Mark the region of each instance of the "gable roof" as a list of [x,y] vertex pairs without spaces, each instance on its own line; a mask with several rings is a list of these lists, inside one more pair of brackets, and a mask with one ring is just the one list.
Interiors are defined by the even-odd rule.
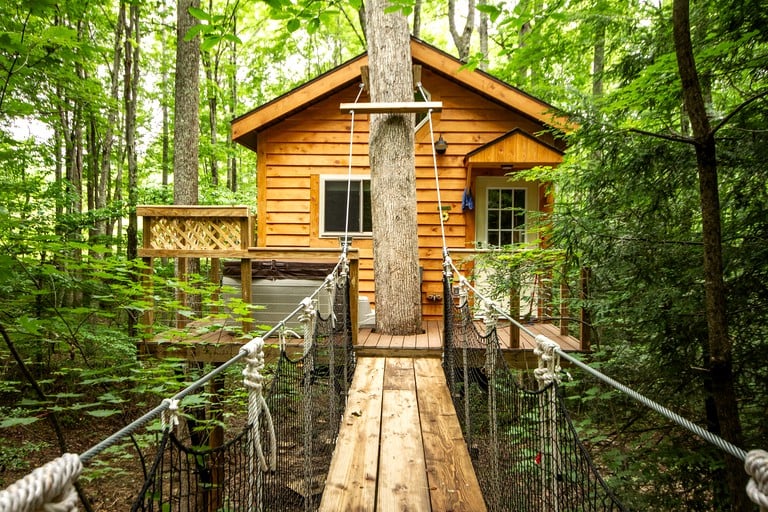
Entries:
[[466,155],[464,159],[464,164],[470,167],[513,164],[520,165],[555,165],[561,162],[565,152],[517,127],[509,132],[477,148]]
[[[419,64],[448,79],[502,106],[516,111],[549,127],[563,129],[568,125],[564,118],[554,115],[552,106],[480,70],[470,70],[465,68],[463,63],[449,54],[416,38],[411,38],[410,46],[413,64]],[[231,122],[232,140],[256,151],[257,133],[279,122],[294,113],[310,106],[343,89],[361,81],[361,67],[368,65],[368,55],[364,53],[296,88],[247,113],[236,118]]]

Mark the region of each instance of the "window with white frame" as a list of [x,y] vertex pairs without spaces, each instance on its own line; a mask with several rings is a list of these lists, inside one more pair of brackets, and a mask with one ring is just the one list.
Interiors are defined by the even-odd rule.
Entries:
[[525,239],[526,197],[526,190],[519,188],[487,188],[487,228],[486,242],[490,245],[499,247],[508,245],[524,243]]
[[349,197],[349,209],[348,232],[353,235],[371,235],[372,229],[370,177],[353,176],[349,182],[347,176],[324,176],[321,181],[320,216],[320,226],[321,236],[336,236],[344,234],[347,227],[347,197]]
[[478,178],[476,194],[477,210],[476,240],[480,246],[499,247],[526,243],[527,239],[526,226],[528,202],[528,198],[531,193],[529,184],[521,183],[511,183],[507,177],[484,177]]

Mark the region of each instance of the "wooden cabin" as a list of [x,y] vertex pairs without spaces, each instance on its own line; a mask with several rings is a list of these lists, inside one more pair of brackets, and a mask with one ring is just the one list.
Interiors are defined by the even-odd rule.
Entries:
[[[464,69],[459,60],[415,38],[410,44],[413,62],[427,97],[418,93],[415,100],[442,102],[442,111],[432,114],[433,136],[427,118],[417,116],[415,130],[416,176],[423,314],[426,320],[442,317],[442,243],[440,218],[443,214],[447,246],[452,255],[481,247],[536,242],[536,233],[525,227],[531,212],[549,211],[552,201],[542,183],[514,180],[514,172],[536,166],[557,166],[562,160],[565,144],[551,134],[565,123],[551,114],[551,106],[481,71]],[[257,153],[258,199],[256,245],[261,248],[338,248],[343,234],[350,149],[351,114],[340,109],[340,104],[354,102],[362,82],[362,70],[369,62],[365,53],[295,89],[239,117],[232,122],[232,139]],[[370,227],[370,184],[368,115],[357,113],[355,118],[352,148],[352,199],[360,205],[350,222],[354,246],[359,254],[359,291],[375,306],[372,241]],[[446,142],[445,151],[437,155],[442,211],[438,207],[432,148],[436,138]],[[364,90],[359,102],[371,101]]]

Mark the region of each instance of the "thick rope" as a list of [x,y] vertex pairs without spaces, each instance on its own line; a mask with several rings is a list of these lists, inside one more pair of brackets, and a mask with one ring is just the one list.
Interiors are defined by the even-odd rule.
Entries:
[[169,398],[171,399],[165,399],[161,402],[167,405],[167,409],[160,414],[161,428],[163,432],[170,431],[179,426],[179,416],[178,412],[179,404],[179,399]]
[[560,363],[560,348],[558,344],[544,335],[537,335],[535,338],[537,345],[533,352],[538,357],[538,366],[534,371],[534,375],[541,389],[545,388],[550,384],[554,382],[559,383]]
[[745,470],[750,477],[747,487],[747,493],[749,497],[755,504],[760,505],[760,512],[768,512],[768,452],[761,450],[753,450],[747,453],[745,460]]
[[[246,365],[242,373],[245,387],[249,390],[248,409],[249,423],[253,425],[253,436],[254,440],[253,447],[262,471],[274,471],[276,467],[276,435],[271,414],[263,394],[263,378],[262,371],[264,367],[264,343],[263,338],[257,337],[248,342],[241,350],[247,354],[245,357]],[[270,442],[269,453],[271,459],[267,462],[260,440],[260,422],[262,414],[265,420]]]
[[[349,229],[350,202],[351,194],[352,161],[353,156],[354,138],[355,110],[351,110],[350,133],[350,138],[348,160],[347,194],[346,203],[344,241],[342,246],[343,254],[346,254],[350,242],[348,237]],[[362,82],[359,86],[359,90],[354,102],[357,103],[364,89],[364,85]]]
[[82,462],[77,454],[68,453],[40,467],[0,492],[0,512],[77,512],[79,500],[74,484],[82,470]]
[[[427,116],[429,126],[430,138],[430,143],[432,156],[436,190],[438,203],[438,216],[440,220],[443,254],[444,257],[448,257],[448,252],[443,215],[442,204],[439,182],[439,177],[436,154],[434,146],[434,136],[432,120],[432,109],[428,109]],[[425,100],[426,100],[427,96],[420,82],[416,85]]]
[[[277,448],[276,435],[271,415],[263,395],[263,376],[261,372],[264,366],[263,338],[257,337],[248,342],[241,350],[245,355],[246,364],[242,373],[244,385],[248,390],[248,418],[251,429],[249,435],[249,488],[252,494],[249,505],[249,510],[259,512],[263,511],[263,472],[276,469],[276,452]],[[261,419],[262,413],[265,417],[270,443],[269,453],[270,459],[268,464],[261,443]]]

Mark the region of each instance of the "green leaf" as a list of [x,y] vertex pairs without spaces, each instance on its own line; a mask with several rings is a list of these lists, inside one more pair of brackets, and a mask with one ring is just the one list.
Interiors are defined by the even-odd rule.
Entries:
[[292,18],[292,19],[288,21],[286,27],[289,32],[294,32],[298,30],[299,29],[301,25],[300,21],[296,18]]
[[20,417],[18,418],[7,418],[1,421],[0,422],[0,428],[8,428],[12,427],[28,425],[34,423],[40,419],[36,417]]
[[205,38],[201,44],[201,51],[209,51],[215,47],[222,39],[218,36],[210,36]]
[[114,409],[98,409],[91,411],[87,411],[86,414],[96,417],[100,418],[104,418],[112,416],[116,414],[119,414],[123,411]]
[[503,11],[498,7],[493,5],[489,5],[485,4],[485,5],[476,5],[477,10],[488,15],[491,22],[495,22],[501,13]]
[[189,7],[188,12],[194,17],[202,21],[210,21],[212,16],[200,8],[194,7]]

